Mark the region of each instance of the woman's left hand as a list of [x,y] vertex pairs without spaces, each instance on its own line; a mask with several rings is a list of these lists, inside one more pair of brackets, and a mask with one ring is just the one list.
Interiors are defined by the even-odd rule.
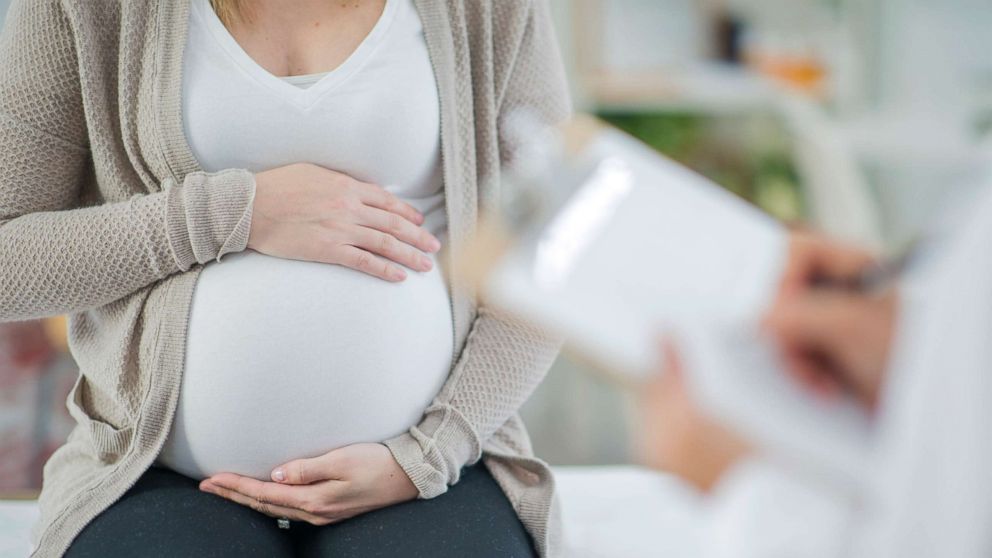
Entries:
[[390,451],[384,444],[368,443],[343,447],[316,458],[295,460],[276,468],[272,473],[272,483],[230,473],[222,473],[201,481],[200,489],[233,501],[275,518],[287,518],[320,526],[338,522],[371,511],[414,499],[418,496],[418,490],[393,457]]

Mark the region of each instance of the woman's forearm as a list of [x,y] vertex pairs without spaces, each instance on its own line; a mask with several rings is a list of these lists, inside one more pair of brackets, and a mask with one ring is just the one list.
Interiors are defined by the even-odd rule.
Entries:
[[[215,174],[193,173],[180,185],[167,184],[165,191],[147,195],[136,195],[127,201],[76,209],[31,212],[0,220],[0,321],[22,320],[83,311],[118,300],[173,274],[232,252],[243,250],[247,244],[254,190],[254,177],[246,171],[234,170]],[[0,215],[9,216],[11,207],[24,206],[23,200],[13,199],[27,190],[0,183]],[[59,189],[39,184],[33,192]]]
[[143,192],[124,181],[134,179],[113,173],[114,166],[91,158],[90,144],[116,141],[113,130],[104,129],[102,134],[90,135],[82,95],[83,84],[75,36],[63,2],[24,0],[11,5],[4,33],[0,37],[0,271],[0,321],[21,320],[82,311],[118,300],[170,275],[225,253],[243,249],[248,239],[255,178],[246,171],[228,171],[214,175],[192,173],[180,184],[165,182],[159,193],[138,195],[97,206],[79,208],[84,182],[97,170],[110,169],[101,179],[113,182],[101,192]]

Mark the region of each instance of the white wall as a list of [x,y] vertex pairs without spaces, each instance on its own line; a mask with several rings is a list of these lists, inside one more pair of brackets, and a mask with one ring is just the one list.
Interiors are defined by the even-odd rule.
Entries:
[[930,221],[935,210],[957,194],[981,161],[975,158],[979,137],[976,125],[982,112],[992,108],[984,105],[992,91],[992,33],[992,5],[986,0],[879,0],[881,19],[878,23],[879,51],[876,111],[892,130],[883,136],[889,136],[893,145],[904,145],[872,161],[882,209],[888,222],[889,236],[899,242],[915,236]]

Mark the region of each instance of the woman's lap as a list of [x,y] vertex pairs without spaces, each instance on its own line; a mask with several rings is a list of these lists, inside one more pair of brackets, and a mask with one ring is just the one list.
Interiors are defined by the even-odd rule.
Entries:
[[97,517],[80,533],[66,554],[66,558],[107,558],[124,557],[171,558],[176,556],[205,557],[294,557],[292,540],[280,533],[275,521],[251,509],[200,491],[195,480],[162,468],[152,466],[120,500]]
[[348,557],[388,558],[397,557],[430,557],[529,558],[535,555],[530,538],[501,489],[483,465],[478,465],[464,470],[460,481],[445,494],[432,500],[417,500],[378,510],[335,525],[320,528],[301,524],[299,552],[300,558]]
[[201,557],[293,557],[312,558],[458,556],[529,558],[535,556],[530,539],[499,486],[481,464],[465,469],[461,481],[442,496],[431,500],[418,500],[379,510],[333,525],[320,527],[294,522],[290,530],[279,530],[275,520],[248,508],[198,490],[198,482],[162,468],[152,467],[124,497],[90,523],[76,539],[66,556],[70,558],[141,556],[151,558],[182,556]]

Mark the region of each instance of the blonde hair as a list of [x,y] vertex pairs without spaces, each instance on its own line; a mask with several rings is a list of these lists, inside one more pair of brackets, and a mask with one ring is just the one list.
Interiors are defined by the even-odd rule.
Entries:
[[210,0],[213,8],[217,15],[226,24],[230,24],[235,20],[241,18],[244,14],[243,5],[245,0]]

